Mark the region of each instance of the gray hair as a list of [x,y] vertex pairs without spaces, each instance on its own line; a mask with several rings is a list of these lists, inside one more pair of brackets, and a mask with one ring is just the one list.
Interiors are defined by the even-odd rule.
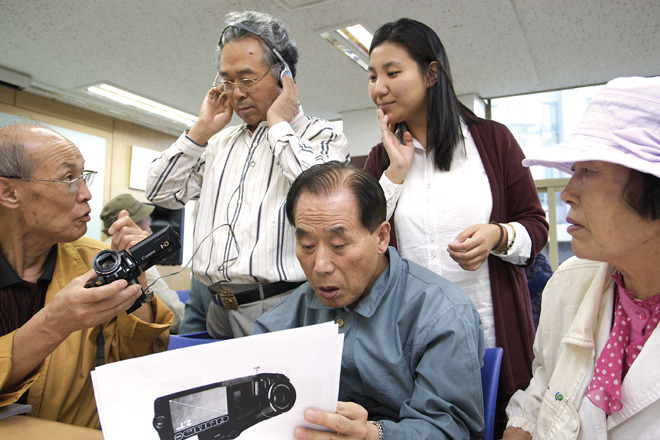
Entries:
[[28,128],[33,127],[43,127],[44,125],[35,120],[24,118],[15,118],[3,124],[0,128],[0,176],[11,177],[32,177],[36,165],[32,157],[24,146],[22,132]]
[[[223,47],[230,41],[238,41],[248,38],[257,38],[263,49],[264,55],[263,64],[271,67],[271,73],[279,82],[279,77],[284,67],[271,49],[270,45],[277,50],[288,65],[294,78],[296,74],[296,67],[299,55],[293,40],[289,35],[284,23],[265,13],[254,11],[247,11],[243,12],[231,12],[225,16],[225,21],[228,25],[221,34],[216,51],[216,59],[217,67],[220,68],[220,57]],[[247,30],[238,27],[230,26],[234,23],[240,23],[252,29],[260,34],[261,38]]]

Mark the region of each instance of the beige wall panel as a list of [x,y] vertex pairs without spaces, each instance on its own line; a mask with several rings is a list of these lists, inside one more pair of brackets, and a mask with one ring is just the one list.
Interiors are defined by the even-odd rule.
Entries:
[[0,103],[9,104],[9,105],[13,105],[15,97],[15,91],[9,88],[0,86]]
[[154,130],[119,120],[116,120],[113,140],[112,157],[110,161],[112,168],[109,173],[113,176],[110,185],[110,198],[125,192],[130,193],[139,200],[147,202],[144,191],[131,189],[129,187],[131,159],[131,149],[133,145],[158,151],[163,151],[177,139],[173,136],[164,134]]
[[[186,266],[180,273],[162,278],[171,289],[176,290],[189,290],[191,282],[191,275],[190,268]],[[161,276],[164,276],[181,270],[181,266],[169,266],[156,265],[157,268]]]
[[110,132],[113,130],[113,118],[96,113],[68,104],[59,102],[51,99],[25,92],[17,92],[15,105],[20,108],[83,124],[87,126]]

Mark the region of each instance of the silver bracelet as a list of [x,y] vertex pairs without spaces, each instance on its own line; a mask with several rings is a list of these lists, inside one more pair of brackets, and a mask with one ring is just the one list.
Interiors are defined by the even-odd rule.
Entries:
[[384,438],[384,432],[383,423],[380,421],[368,421],[368,423],[372,424],[375,426],[376,426],[378,433],[378,438],[379,440],[383,440]]

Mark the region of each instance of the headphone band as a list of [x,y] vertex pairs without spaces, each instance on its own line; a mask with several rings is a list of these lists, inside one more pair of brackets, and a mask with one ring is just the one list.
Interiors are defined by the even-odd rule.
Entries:
[[289,69],[290,71],[288,64],[283,58],[279,52],[270,41],[267,40],[261,33],[250,27],[240,22],[233,22],[228,24],[222,32],[219,41],[219,45],[222,46],[223,38],[225,33],[228,29],[232,27],[244,30],[256,36],[266,43],[267,45],[281,62],[283,63],[285,69]]
[[273,46],[271,42],[264,38],[261,33],[250,27],[242,23],[238,22],[233,22],[228,24],[221,34],[219,44],[222,45],[223,38],[225,33],[228,29],[232,27],[244,30],[258,37],[262,40],[268,45],[271,50],[276,51],[275,47]]

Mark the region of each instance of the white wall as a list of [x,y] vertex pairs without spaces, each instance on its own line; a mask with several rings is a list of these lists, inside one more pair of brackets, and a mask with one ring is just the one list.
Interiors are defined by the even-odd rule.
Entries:
[[477,117],[485,118],[486,110],[486,105],[483,99],[480,98],[477,94],[471,93],[457,96],[459,100],[463,104],[469,108]]
[[375,106],[373,108],[349,111],[342,112],[343,127],[343,131],[347,138],[349,150],[351,156],[367,156],[371,148],[381,142],[382,138]]

